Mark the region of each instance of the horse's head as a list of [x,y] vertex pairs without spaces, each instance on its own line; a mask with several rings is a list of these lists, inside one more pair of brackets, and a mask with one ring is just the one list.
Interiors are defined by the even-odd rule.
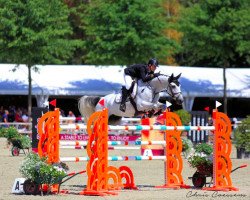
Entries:
[[184,101],[183,98],[180,87],[181,86],[178,79],[180,78],[181,74],[175,77],[173,74],[171,76],[163,75],[165,74],[160,74],[159,76],[153,79],[149,82],[149,85],[153,88],[154,88],[155,93],[158,93],[163,91],[167,91],[167,92],[176,102],[176,103],[181,105],[183,102]]
[[167,89],[168,94],[175,100],[177,104],[181,105],[183,102],[184,101],[180,87],[181,86],[179,80],[178,81],[179,77],[180,79],[181,73],[175,77],[174,77],[173,73],[168,79],[168,84],[169,82]]

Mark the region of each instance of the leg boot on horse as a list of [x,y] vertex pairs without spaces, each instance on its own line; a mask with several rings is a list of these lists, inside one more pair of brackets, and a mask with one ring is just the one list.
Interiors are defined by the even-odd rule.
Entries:
[[129,90],[127,90],[123,85],[122,90],[122,98],[120,106],[120,110],[123,112],[127,111],[126,110],[126,101],[129,95]]

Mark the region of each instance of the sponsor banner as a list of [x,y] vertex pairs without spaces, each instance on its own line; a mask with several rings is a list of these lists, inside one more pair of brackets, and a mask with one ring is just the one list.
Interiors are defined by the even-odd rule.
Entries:
[[[75,140],[82,141],[87,141],[88,139],[88,135],[84,134],[60,134],[60,140],[64,140],[75,141]],[[131,141],[140,140],[141,138],[141,136],[140,135],[136,136],[135,135],[133,136],[114,135],[108,135],[109,139],[107,140],[114,141]]]

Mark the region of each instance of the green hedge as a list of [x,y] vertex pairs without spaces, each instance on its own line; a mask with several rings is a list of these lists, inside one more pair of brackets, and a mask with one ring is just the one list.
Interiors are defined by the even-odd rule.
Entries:
[[234,140],[236,147],[240,149],[240,148],[245,150],[246,152],[250,152],[250,114],[246,119],[242,120],[242,122],[236,129],[234,133]]

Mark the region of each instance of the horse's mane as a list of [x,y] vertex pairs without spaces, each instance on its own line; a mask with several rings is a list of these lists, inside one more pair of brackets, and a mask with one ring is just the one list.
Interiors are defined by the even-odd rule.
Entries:
[[165,74],[161,74],[158,76],[163,76],[168,77],[168,81],[169,83],[173,82],[174,83],[178,86],[180,85],[180,82],[178,80],[181,75],[180,73],[178,76],[174,77],[173,73],[171,76]]

